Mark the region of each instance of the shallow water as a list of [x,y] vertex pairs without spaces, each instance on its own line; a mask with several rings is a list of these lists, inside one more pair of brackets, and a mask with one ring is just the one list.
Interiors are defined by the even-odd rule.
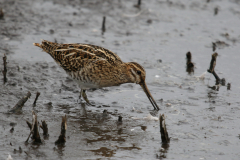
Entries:
[[[134,7],[135,1],[93,1],[58,1],[43,1],[33,2],[26,0],[18,1],[0,0],[0,6],[4,9],[5,15],[4,19],[0,21],[1,32],[0,37],[0,53],[6,53],[8,58],[8,81],[4,86],[1,78],[0,125],[0,159],[6,159],[9,152],[14,159],[154,159],[239,159],[240,132],[239,121],[240,103],[239,99],[240,93],[239,73],[238,65],[240,58],[239,52],[240,32],[239,28],[240,24],[240,2],[236,0],[227,1],[213,0],[209,2],[196,0],[165,1],[142,1],[141,9]],[[63,43],[88,43],[102,46],[111,50],[118,54],[124,62],[134,61],[143,65],[147,73],[147,84],[154,98],[161,109],[158,113],[165,114],[168,131],[171,141],[169,145],[162,145],[159,130],[159,122],[146,118],[153,109],[145,94],[137,84],[128,84],[96,90],[87,91],[88,98],[96,106],[89,106],[77,103],[79,92],[76,84],[68,78],[64,71],[57,66],[51,57],[31,44],[41,42],[41,39]],[[38,120],[46,120],[50,136],[41,145],[25,144],[29,131],[25,121],[31,121],[31,110],[37,111]],[[215,69],[220,78],[226,78],[226,83],[231,83],[231,90],[227,90],[227,86],[220,86],[218,91],[210,88],[215,85],[215,78],[207,72],[203,81],[199,77],[208,69],[212,52],[212,42],[222,41],[227,44],[217,45],[216,51],[219,55]],[[54,144],[60,133],[61,117],[66,114],[68,118],[67,141],[62,147]],[[33,94],[25,104],[21,113],[17,114],[6,114],[28,90]],[[194,73],[190,75],[186,72],[186,63],[185,56],[189,50],[192,54],[192,60],[195,64]],[[103,16],[106,16],[106,31],[102,36],[101,25]],[[42,92],[34,108],[32,104],[37,91]],[[123,118],[123,125],[115,124],[120,114]],[[101,114],[105,108],[108,112],[108,117]],[[217,6],[218,14],[214,16],[214,10]],[[18,152],[19,145],[23,149],[22,153]],[[11,125],[14,125],[14,131],[10,133]],[[52,101],[52,105],[47,104]]]

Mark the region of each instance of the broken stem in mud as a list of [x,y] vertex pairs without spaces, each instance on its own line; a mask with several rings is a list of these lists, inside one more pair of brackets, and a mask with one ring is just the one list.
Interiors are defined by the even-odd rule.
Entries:
[[169,143],[170,141],[170,137],[169,139],[168,134],[165,122],[165,118],[164,114],[160,115],[162,114],[159,115],[160,129],[162,143]]
[[28,121],[26,121],[27,124],[31,131],[32,128],[32,124]]
[[48,127],[46,122],[44,121],[46,120],[40,121],[42,122],[42,126],[41,124],[40,127],[43,131],[43,135],[46,136],[50,135],[48,133]]
[[212,59],[211,60],[209,69],[207,70],[209,73],[213,73],[214,69],[216,65],[216,61],[218,54],[219,53],[215,53],[213,54],[212,55]]
[[7,76],[6,78],[7,70],[7,61],[6,63],[7,58],[5,54],[4,54],[3,58],[3,62],[4,68],[2,72],[4,77],[4,83],[8,82],[7,81]]
[[224,79],[220,79],[218,75],[217,75],[215,71],[216,61],[218,54],[219,53],[216,53],[212,54],[212,59],[211,60],[209,69],[207,71],[210,73],[212,73],[216,80],[216,84],[217,86],[220,82],[224,87],[225,83],[225,79],[223,78]]
[[106,30],[105,25],[106,17],[104,15],[102,25],[102,33],[103,35]]
[[122,125],[122,119],[123,117],[122,116],[118,116],[118,117],[117,125],[119,125],[117,126]]
[[61,131],[60,135],[58,139],[55,143],[55,144],[59,144],[67,142],[66,141],[66,137],[65,133],[66,135],[67,125],[67,120],[66,115],[62,117],[61,130]]
[[27,156],[31,157],[28,152],[24,151],[24,152]]
[[33,117],[32,123],[32,127],[29,135],[26,141],[27,143],[29,139],[32,134],[32,138],[34,142],[41,143],[42,141],[40,137],[39,131],[38,130],[38,126],[37,115],[33,110],[32,113],[32,119]]
[[141,4],[141,0],[138,0],[138,2],[135,6],[134,4],[134,7],[139,8],[140,8]]
[[228,83],[227,86],[227,90],[230,90],[231,88],[231,83]]
[[0,10],[0,19],[3,19],[4,17],[4,13],[1,7]]
[[13,112],[13,113],[17,111],[20,111],[27,100],[30,98],[31,94],[29,91],[25,96],[21,98],[18,102],[9,112]]
[[192,57],[192,56],[191,52],[187,52],[186,55],[186,60],[187,58],[186,64],[187,68],[186,66],[186,70],[190,75],[193,71],[194,73],[194,65],[192,61],[191,63]]
[[214,7],[214,15],[217,15],[219,10],[217,6],[215,9]]
[[140,8],[141,2],[141,0],[138,0],[138,5]]
[[216,80],[217,85],[221,80],[214,70],[213,71],[212,73]]
[[216,50],[216,43],[212,42],[212,46],[213,52]]
[[119,116],[118,118],[118,122],[122,123],[122,116]]
[[40,97],[40,92],[37,92],[36,95],[36,97],[34,101],[33,105],[36,105],[36,100],[37,102],[39,95]]
[[191,62],[192,58],[191,52],[187,52],[186,54],[187,62]]

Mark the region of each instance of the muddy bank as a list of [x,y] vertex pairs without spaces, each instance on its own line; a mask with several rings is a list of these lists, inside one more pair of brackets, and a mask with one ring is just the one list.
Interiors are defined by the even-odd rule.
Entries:
[[[6,159],[9,153],[16,159],[105,159],[110,157],[115,159],[239,159],[239,114],[240,108],[239,103],[240,88],[238,71],[240,34],[239,27],[239,2],[234,0],[229,2],[215,0],[205,1],[188,1],[184,0],[176,2],[166,1],[142,1],[141,7],[133,7],[138,3],[133,1],[53,1],[43,1],[33,2],[26,0],[20,1],[0,1],[0,8],[3,8],[4,18],[0,20],[0,51],[1,55],[0,70],[3,68],[2,56],[6,52],[8,70],[7,74],[8,82],[4,84],[2,74],[0,78],[0,106],[1,110],[0,127],[0,154],[2,159]],[[168,132],[171,141],[169,145],[162,145],[159,130],[159,122],[146,118],[153,108],[139,86],[134,84],[126,84],[121,86],[87,91],[88,98],[96,106],[88,106],[84,103],[78,103],[79,88],[55,63],[50,56],[33,46],[34,42],[39,43],[42,39],[64,43],[91,43],[105,47],[117,53],[123,61],[134,61],[143,65],[147,73],[147,83],[154,98],[161,108],[160,113],[165,115]],[[30,130],[25,121],[32,121],[32,109],[37,113],[39,121],[46,120],[49,128],[49,137],[40,145],[30,143],[24,144]],[[213,52],[213,43],[218,56],[215,70],[220,78],[226,78],[226,83],[232,83],[229,91],[226,86],[220,86],[218,90],[214,89],[215,78],[207,72]],[[62,145],[54,145],[59,136],[62,117],[67,114],[67,122],[66,143]],[[32,94],[19,113],[6,114],[29,90]],[[192,61],[194,65],[194,72],[190,74],[186,71],[186,54],[189,50],[192,54]],[[105,31],[102,35],[102,17],[106,16]],[[37,91],[41,93],[35,106],[33,104]],[[123,123],[119,126],[117,122],[119,114],[123,117]],[[39,135],[43,137],[42,130]]]

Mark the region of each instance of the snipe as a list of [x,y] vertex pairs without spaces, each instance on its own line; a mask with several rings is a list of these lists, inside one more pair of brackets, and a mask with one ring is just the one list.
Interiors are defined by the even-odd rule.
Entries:
[[43,39],[42,44],[34,43],[34,45],[40,47],[52,57],[67,73],[72,79],[76,81],[81,89],[80,97],[82,95],[85,101],[90,104],[87,98],[85,91],[86,89],[107,87],[120,85],[124,83],[135,83],[140,85],[146,94],[149,99],[155,110],[159,110],[159,108],[148,89],[145,82],[145,78],[146,74],[144,68],[136,62],[123,63],[119,56],[107,49],[97,46],[89,44],[81,44],[77,43],[69,44],[60,44],[47,41]]

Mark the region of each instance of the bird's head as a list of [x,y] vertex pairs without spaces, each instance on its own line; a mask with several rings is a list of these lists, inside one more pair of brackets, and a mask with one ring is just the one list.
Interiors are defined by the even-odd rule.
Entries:
[[159,110],[159,108],[152,96],[150,92],[147,87],[146,83],[145,82],[146,73],[143,67],[139,64],[135,62],[132,62],[128,63],[128,71],[130,75],[129,74],[132,83],[135,83],[140,85],[146,94],[154,108],[154,109]]
[[139,64],[135,62],[131,62],[129,63],[128,64],[128,73],[130,74],[131,82],[134,83],[139,84],[145,81],[146,72],[145,71],[143,67]]

